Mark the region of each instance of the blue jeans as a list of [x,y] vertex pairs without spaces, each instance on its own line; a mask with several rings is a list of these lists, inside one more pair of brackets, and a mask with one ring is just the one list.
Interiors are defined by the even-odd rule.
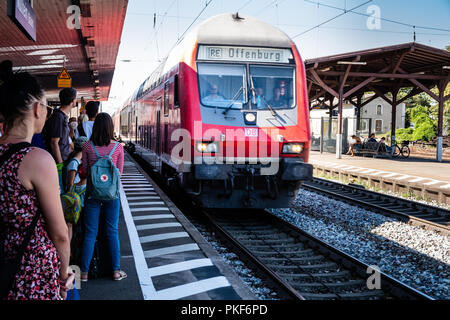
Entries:
[[85,198],[84,216],[85,228],[84,244],[83,242],[81,269],[82,272],[88,272],[94,249],[96,237],[97,237],[100,213],[100,210],[103,210],[105,216],[106,230],[106,236],[108,241],[110,253],[112,260],[113,271],[120,269],[120,246],[118,232],[119,211],[120,207],[120,200],[102,201]]

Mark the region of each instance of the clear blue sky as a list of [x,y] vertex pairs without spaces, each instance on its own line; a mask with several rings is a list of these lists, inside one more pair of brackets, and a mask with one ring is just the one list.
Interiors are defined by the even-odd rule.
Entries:
[[[378,7],[382,19],[393,20],[406,24],[402,25],[381,19],[380,29],[368,29],[367,24],[369,17],[349,12],[321,26],[299,36],[294,39],[303,58],[305,59],[334,54],[413,41],[413,27],[408,25],[416,25],[416,42],[440,48],[450,45],[450,0],[373,0],[353,11],[363,14],[373,14],[367,11],[368,7],[374,5]],[[103,103],[103,111],[114,112],[134,90],[158,65],[158,61],[164,57],[195,18],[210,0],[130,0],[127,11],[109,102]],[[277,26],[292,37],[343,13],[344,11],[326,6],[351,9],[369,0],[213,0],[193,26],[212,16],[222,13],[237,11],[260,19]],[[153,14],[157,13],[156,26],[154,26]],[[418,27],[427,27],[436,29],[423,29]],[[121,60],[132,60],[125,63]]]

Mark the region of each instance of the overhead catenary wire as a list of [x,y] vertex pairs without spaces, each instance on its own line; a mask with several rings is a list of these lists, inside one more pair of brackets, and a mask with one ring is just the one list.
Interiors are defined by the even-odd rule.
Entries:
[[[162,16],[162,17],[161,21],[153,34],[153,36],[149,42],[144,49],[144,51],[146,51],[148,47],[154,40],[156,41],[157,57],[159,60],[159,54],[158,35],[161,28],[164,23],[165,19],[166,18],[168,13],[176,2],[177,2],[177,0],[173,0],[170,4],[168,8]],[[158,15],[154,14],[155,19]],[[156,22],[154,19],[154,23]]]
[[[438,28],[434,27],[422,26],[415,25],[394,20],[381,17],[379,17],[380,20],[392,23],[409,27],[413,28],[424,29],[439,31],[441,31],[450,32],[450,29]],[[317,4],[326,7],[342,11],[346,13],[347,12],[351,12],[351,13],[367,17],[373,17],[369,14],[353,11],[357,8],[347,9],[338,7],[322,3],[309,0],[305,0],[303,1],[313,4]]]
[[191,23],[185,30],[181,36],[179,38],[175,44],[175,45],[179,43],[183,38],[184,36],[190,29],[198,19],[203,13],[206,9],[214,0],[208,0],[203,8]]
[[[321,26],[344,15],[349,12],[367,4],[373,1],[374,0],[369,0],[353,8],[348,10],[344,10],[344,12],[319,24],[308,29],[292,37],[292,39],[293,39],[307,33],[308,32],[320,27]],[[306,1],[308,0],[304,0]]]

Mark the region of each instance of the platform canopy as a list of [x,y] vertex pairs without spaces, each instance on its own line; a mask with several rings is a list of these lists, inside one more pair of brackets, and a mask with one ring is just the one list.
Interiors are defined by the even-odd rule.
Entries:
[[[305,61],[307,75],[310,106],[316,100],[326,104],[332,109],[338,107],[338,130],[336,151],[337,157],[341,158],[342,146],[342,109],[343,101],[347,100],[359,109],[375,99],[380,97],[392,105],[392,123],[396,124],[396,106],[417,94],[425,92],[439,103],[437,160],[442,161],[442,139],[443,129],[444,103],[450,96],[444,96],[445,89],[450,79],[450,52],[440,49],[412,42],[403,44],[352,52],[307,60]],[[403,88],[409,88],[408,94],[402,98],[398,97],[399,90]],[[392,125],[392,141],[395,142],[395,125]],[[433,93],[430,89],[438,87],[438,94]],[[368,96],[369,92],[374,94]]]
[[[127,6],[129,0],[59,0],[31,1],[33,6],[31,11],[22,6],[32,7],[24,0],[5,0],[0,2],[0,61],[8,59],[13,61],[14,70],[20,70],[27,71],[38,77],[45,89],[49,100],[58,100],[57,77],[65,66],[72,80],[72,85],[79,93],[79,98],[104,100],[108,98],[115,67]],[[27,11],[25,15],[35,15],[35,42],[23,26],[25,22],[19,17],[9,17],[7,5],[15,6],[17,2]],[[28,20],[33,26],[33,21]]]

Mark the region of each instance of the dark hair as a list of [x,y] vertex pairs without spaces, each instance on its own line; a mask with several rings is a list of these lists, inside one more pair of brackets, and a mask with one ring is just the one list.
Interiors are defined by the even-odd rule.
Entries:
[[98,101],[89,101],[86,105],[85,107],[87,115],[88,115],[89,119],[95,118],[98,113],[99,109],[100,102]]
[[27,72],[21,72],[13,73],[12,68],[12,61],[7,60],[0,63],[0,113],[4,121],[4,127],[3,129],[5,133],[13,126],[15,121],[23,118],[29,109],[31,103],[36,100],[41,100],[44,95],[44,91],[36,79]]
[[75,100],[77,96],[77,92],[75,89],[71,88],[63,88],[59,93],[59,97],[61,105],[61,106],[65,106],[70,104],[73,100]]
[[92,134],[90,140],[96,146],[108,146],[114,137],[114,127],[112,119],[110,115],[106,113],[101,113],[97,115],[97,116],[94,122]]

